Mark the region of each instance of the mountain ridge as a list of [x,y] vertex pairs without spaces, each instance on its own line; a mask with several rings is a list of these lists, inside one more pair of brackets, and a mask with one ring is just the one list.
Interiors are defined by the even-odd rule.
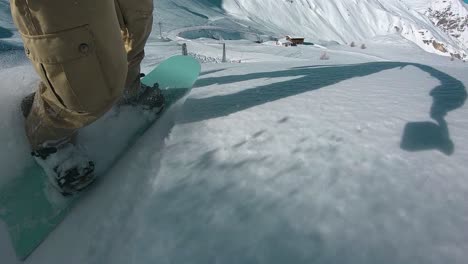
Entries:
[[[468,43],[462,39],[454,38],[442,28],[439,28],[429,16],[422,12],[423,8],[420,1],[402,0],[370,0],[366,1],[358,0],[335,1],[321,0],[284,0],[280,1],[260,0],[224,0],[223,5],[224,10],[230,15],[241,21],[247,21],[258,25],[262,25],[280,34],[302,35],[313,41],[335,41],[341,44],[348,44],[354,41],[364,40],[383,35],[398,34],[416,44],[421,48],[429,52],[445,56],[454,56],[461,59],[467,59]],[[460,0],[450,0],[450,2],[461,4]],[[438,10],[444,6],[439,3],[437,6]],[[413,6],[420,4],[418,8]]]

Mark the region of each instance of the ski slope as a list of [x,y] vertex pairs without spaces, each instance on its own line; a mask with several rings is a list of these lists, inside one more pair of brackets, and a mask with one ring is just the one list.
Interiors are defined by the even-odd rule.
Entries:
[[[366,50],[343,45],[280,47],[271,42],[260,44],[247,39],[226,40],[229,63],[219,63],[222,52],[221,41],[209,38],[184,39],[183,33],[222,28],[231,33],[236,22],[226,18],[221,5],[208,1],[188,1],[159,1],[155,23],[162,15],[166,25],[162,34],[172,40],[160,41],[158,29],[154,31],[147,46],[143,72],[169,56],[180,53],[180,43],[187,43],[189,52],[203,61],[203,73],[184,106],[173,110],[146,133],[109,174],[90,190],[62,223],[25,263],[31,264],[80,263],[346,263],[372,264],[377,263],[465,263],[468,256],[468,238],[464,231],[468,225],[468,147],[467,64],[426,52],[413,42],[396,33],[366,39]],[[0,26],[12,32],[0,40],[10,46],[0,51],[0,185],[6,182],[30,161],[18,105],[22,97],[32,90],[38,79],[21,50],[17,50],[18,34],[4,23],[9,18],[6,12]],[[80,140],[96,134],[118,137],[123,131],[109,128],[104,119],[82,130]],[[0,225],[0,263],[18,263]],[[137,114],[123,113],[121,127],[136,120]],[[330,60],[318,59],[326,51]],[[100,150],[114,151],[111,145]],[[259,34],[270,35],[258,27]]]

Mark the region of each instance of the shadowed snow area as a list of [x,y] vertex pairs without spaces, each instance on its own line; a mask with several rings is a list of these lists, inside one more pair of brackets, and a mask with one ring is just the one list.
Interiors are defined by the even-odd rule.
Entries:
[[9,30],[2,27],[0,27],[0,38],[8,38],[14,35],[13,34],[10,30]]
[[[147,72],[164,59],[181,52],[181,44],[186,43],[190,54],[203,62],[201,75],[185,104],[173,109],[144,134],[119,162],[86,193],[63,221],[25,262],[29,264],[134,263],[259,263],[272,264],[295,263],[319,263],[392,264],[396,263],[465,264],[468,257],[468,238],[465,231],[468,226],[468,108],[467,104],[468,64],[428,53],[397,33],[366,40],[367,50],[337,44],[282,47],[273,42],[257,43],[222,16],[221,1],[174,0],[157,2],[156,20],[162,17],[164,40],[160,39],[157,23],[146,49],[143,71]],[[10,30],[14,35],[2,40],[11,47],[0,52],[0,184],[10,181],[31,161],[18,106],[21,99],[35,88],[38,78],[18,44],[17,32]],[[98,122],[82,130],[79,138],[98,162],[104,151],[118,151],[127,127],[145,118],[131,110],[118,112],[114,109]],[[3,230],[0,224],[0,263],[16,263]],[[226,43],[228,63],[221,63],[222,43]],[[102,140],[89,141],[100,134],[106,137]],[[320,60],[325,51],[329,60]]]

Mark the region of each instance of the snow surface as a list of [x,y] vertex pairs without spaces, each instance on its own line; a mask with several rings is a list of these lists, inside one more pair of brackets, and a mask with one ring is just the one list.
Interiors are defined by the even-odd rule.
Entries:
[[432,0],[403,0],[403,2],[409,6],[411,8],[421,13],[425,13],[427,10],[427,9],[431,7],[431,4]]
[[[203,73],[183,107],[172,111],[152,127],[112,170],[86,194],[63,222],[25,263],[270,263],[465,263],[468,256],[468,238],[465,231],[468,226],[468,140],[468,107],[465,103],[468,64],[425,52],[414,43],[396,33],[366,39],[367,50],[340,45],[283,47],[268,43],[260,44],[248,39],[226,40],[230,63],[218,63],[222,53],[221,41],[207,37],[206,30],[220,30],[230,36],[235,23],[224,18],[218,2],[177,0],[159,2],[155,23],[164,16],[164,41],[160,40],[157,26],[150,39],[142,70],[147,71],[168,56],[180,53],[180,43],[187,43],[189,51],[203,61]],[[18,106],[20,99],[33,89],[38,78],[20,50],[9,48],[0,52],[0,172],[0,185],[8,181],[30,160]],[[99,158],[102,151],[116,151],[127,124],[141,121],[134,112],[108,113],[106,117],[82,131],[80,141],[85,142],[97,134],[106,134],[106,141],[86,143],[93,156]],[[16,263],[0,225],[0,253],[3,263]],[[13,35],[3,40],[13,48],[19,40],[13,29]],[[196,32],[205,38],[183,39],[184,35],[194,36]],[[325,50],[330,60],[319,60]],[[109,122],[118,117],[122,122]],[[259,31],[259,36],[271,33]],[[274,24],[267,24],[272,32]]]

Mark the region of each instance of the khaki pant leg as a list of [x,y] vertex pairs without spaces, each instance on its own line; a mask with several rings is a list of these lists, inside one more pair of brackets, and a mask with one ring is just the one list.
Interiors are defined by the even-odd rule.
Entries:
[[140,64],[144,57],[144,47],[152,29],[153,17],[153,0],[115,0],[116,4],[116,11],[118,16],[125,47],[127,53],[128,67],[128,73],[125,87],[130,95],[137,91],[140,85]]
[[122,94],[127,72],[127,60],[113,0],[11,0],[11,9],[14,21],[22,35],[26,53],[40,77],[42,82],[36,96],[31,112],[26,121],[26,131],[33,150],[45,142],[59,140],[71,136],[79,129],[96,120],[112,107],[114,103]]

